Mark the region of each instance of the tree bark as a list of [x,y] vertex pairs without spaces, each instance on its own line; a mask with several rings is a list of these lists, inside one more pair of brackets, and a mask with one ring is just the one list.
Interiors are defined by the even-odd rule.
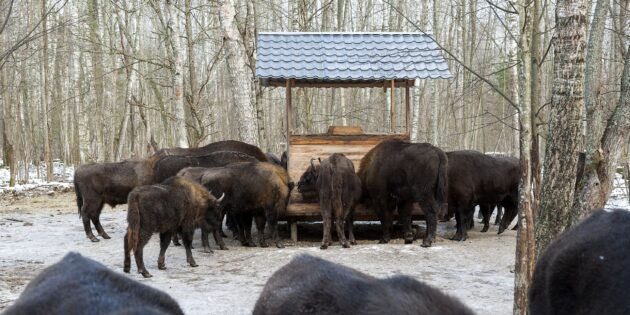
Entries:
[[587,19],[585,1],[573,0],[561,0],[556,3],[556,20],[554,54],[554,70],[548,141],[546,149],[540,208],[535,227],[537,256],[552,242],[554,238],[572,224],[572,208],[574,193],[574,187],[580,142],[582,109],[584,105],[583,92],[584,55],[586,23]]
[[44,156],[46,167],[46,181],[53,181],[52,146],[52,140],[50,136],[51,129],[49,113],[48,86],[49,63],[48,62],[48,46],[47,21],[48,17],[46,4],[46,0],[42,0],[41,14],[42,22],[42,30],[44,34],[42,37],[42,57],[40,69],[42,73],[42,90],[41,97],[44,125]]
[[168,0],[166,3],[166,11],[168,22],[167,31],[169,35],[172,57],[172,70],[173,94],[173,106],[175,121],[175,138],[178,146],[184,148],[188,148],[188,142],[186,130],[185,111],[183,93],[183,68],[180,51],[183,49],[180,45],[179,16],[178,10],[174,7],[173,0]]
[[233,103],[237,117],[237,123],[238,133],[240,140],[254,145],[259,145],[258,134],[258,129],[256,115],[252,100],[253,99],[250,87],[250,77],[247,70],[246,65],[247,56],[245,54],[241,36],[235,23],[235,9],[232,0],[219,0],[219,20],[224,42],[228,69],[231,85],[230,85]]
[[532,65],[531,38],[533,21],[531,15],[532,3],[525,0],[519,6],[519,21],[521,33],[519,36],[518,47],[519,69],[520,77],[515,83],[515,87],[520,94],[519,111],[519,136],[520,170],[518,214],[518,225],[515,264],[515,281],[513,314],[527,315],[527,307],[528,303],[527,296],[535,262],[534,231],[534,187],[532,183],[531,142],[532,127],[531,123],[532,87],[531,83]]

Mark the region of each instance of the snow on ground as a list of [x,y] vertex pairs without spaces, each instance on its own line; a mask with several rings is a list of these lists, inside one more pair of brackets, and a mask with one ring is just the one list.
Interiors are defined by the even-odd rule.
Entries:
[[[454,221],[439,224],[438,239],[430,249],[421,248],[418,240],[412,245],[404,245],[400,238],[387,245],[376,244],[380,233],[380,224],[356,224],[357,236],[360,244],[349,249],[343,249],[337,244],[324,251],[319,249],[321,224],[300,224],[299,229],[300,242],[295,246],[289,239],[286,225],[282,225],[281,236],[287,247],[283,249],[269,248],[245,248],[235,243],[231,238],[226,239],[229,250],[207,254],[199,251],[200,241],[196,234],[193,254],[200,267],[192,268],[186,264],[184,249],[180,247],[169,247],[166,256],[167,270],[158,270],[156,261],[159,250],[159,238],[155,234],[145,249],[145,263],[153,278],[144,279],[137,272],[133,262],[130,278],[163,290],[175,298],[187,314],[250,314],[261,290],[272,273],[298,254],[307,253],[346,265],[377,277],[405,274],[426,282],[460,299],[479,314],[507,314],[511,312],[512,300],[515,230],[497,236],[497,227],[493,225],[488,233],[479,233],[480,224],[477,224],[468,241],[459,243],[447,240],[454,232]],[[92,243],[85,237],[72,194],[64,193],[52,197],[47,195],[8,201],[0,201],[0,310],[13,302],[31,279],[44,268],[58,261],[69,251],[75,251],[103,263],[118,272],[122,272],[123,255],[122,242],[126,226],[126,206],[115,209],[105,208],[100,220],[113,239]]]
[[[24,176],[24,167],[21,163],[18,168],[18,177],[15,187],[9,187],[10,172],[8,166],[0,167],[0,194],[4,194],[8,193],[30,196],[40,193],[50,191],[66,191],[72,187],[72,181],[75,169],[71,166],[66,166],[56,159],[53,163],[53,173],[54,181],[50,182],[46,182],[45,177],[47,168],[45,163],[41,163],[38,170],[37,166],[30,164],[28,168],[28,181],[21,180]],[[0,160],[0,165],[3,165],[2,160]]]

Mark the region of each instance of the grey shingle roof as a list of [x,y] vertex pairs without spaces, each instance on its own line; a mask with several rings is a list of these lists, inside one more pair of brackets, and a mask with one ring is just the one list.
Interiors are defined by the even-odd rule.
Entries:
[[261,32],[258,36],[256,75],[264,79],[285,79],[289,78],[306,80],[327,81],[359,81],[428,78],[453,78],[439,48],[430,35],[423,33],[392,33],[386,32],[364,33],[291,33]]

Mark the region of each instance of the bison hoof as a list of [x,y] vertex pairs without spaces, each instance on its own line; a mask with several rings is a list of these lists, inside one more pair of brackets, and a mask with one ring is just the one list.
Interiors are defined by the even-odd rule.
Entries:
[[145,270],[145,271],[140,272],[144,278],[148,278],[152,277],[152,276],[149,272]]
[[174,240],[173,245],[176,246],[181,246],[181,243],[177,241],[176,243]]
[[212,254],[214,253],[212,249],[209,247],[203,247],[205,248],[201,251],[205,253]]
[[158,265],[158,269],[162,270],[166,270],[167,269],[165,265],[163,263],[162,265]]
[[513,230],[518,230],[518,225],[519,224],[515,225],[512,229]]
[[455,234],[451,239],[451,240],[456,241],[464,241],[468,238],[459,234]]
[[189,261],[189,265],[192,267],[198,267],[198,266],[195,261],[191,261],[190,263]]
[[111,237],[105,232],[101,232],[103,233],[99,233],[100,236],[105,239],[111,239]]
[[484,233],[488,231],[489,227],[488,226],[484,226],[480,232]]
[[263,248],[265,248],[269,247],[269,246],[268,242],[264,241],[260,241],[262,242],[259,242],[259,246]]
[[389,241],[390,240],[382,239],[380,241],[379,239],[379,244],[387,244]]
[[350,248],[350,245],[346,242],[347,243],[342,243],[342,247],[345,248]]
[[423,241],[423,244],[422,242],[421,247],[425,248],[430,247],[431,247],[432,243],[431,241]]
[[351,240],[350,243],[352,245],[357,245],[357,244],[356,240]]
[[506,229],[500,226],[497,234],[502,234],[505,230]]
[[322,244],[320,247],[321,250],[324,250],[328,248],[328,245],[326,244]]
[[220,250],[227,250],[230,249],[225,246],[225,245],[221,245],[220,248]]
[[404,242],[406,244],[412,244],[413,243],[413,239],[405,239]]
[[276,244],[277,249],[278,248],[284,248],[284,245],[282,243],[278,242]]
[[93,242],[99,242],[100,240],[93,235],[89,235],[88,238]]
[[124,273],[129,273],[130,271],[130,267],[126,266],[123,268]]

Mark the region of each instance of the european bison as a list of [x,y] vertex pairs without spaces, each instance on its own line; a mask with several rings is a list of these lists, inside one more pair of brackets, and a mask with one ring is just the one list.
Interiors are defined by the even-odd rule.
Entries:
[[593,314],[630,314],[630,304],[629,300],[630,282],[630,212],[620,209],[614,210],[599,210],[578,225],[562,234],[546,248],[536,264],[529,293],[529,313],[538,315]]
[[268,247],[264,232],[265,226],[268,222],[271,237],[278,248],[284,247],[280,241],[277,229],[278,213],[285,212],[291,187],[286,170],[270,163],[254,162],[244,162],[205,170],[200,182],[207,188],[218,194],[225,193],[224,208],[227,214],[235,219],[240,241],[245,246],[255,246],[251,238],[251,229],[252,217],[255,221],[259,235],[259,246]]
[[298,184],[299,191],[303,194],[310,191],[314,191],[318,198],[323,221],[323,236],[321,249],[325,249],[332,244],[331,239],[331,231],[332,227],[331,220],[334,218],[338,238],[344,248],[350,248],[348,241],[345,236],[345,229],[348,230],[350,244],[356,245],[355,238],[353,232],[353,218],[354,208],[360,200],[361,196],[361,183],[359,177],[356,175],[353,163],[344,155],[339,153],[335,153],[322,161],[320,159],[320,165],[315,165],[311,159],[311,164],[301,178]]
[[393,212],[397,206],[406,244],[413,243],[413,234],[411,228],[411,213],[414,202],[418,202],[424,212],[427,230],[421,246],[429,247],[435,238],[437,222],[437,216],[442,206],[446,202],[448,189],[447,168],[449,164],[445,153],[440,149],[428,143],[414,144],[398,140],[387,140],[380,143],[372,149],[362,158],[359,171],[359,175],[362,184],[363,202],[367,207],[376,211],[381,221],[383,229],[383,235],[380,243],[389,243]]
[[268,160],[264,153],[257,146],[234,140],[227,140],[211,143],[203,147],[195,148],[164,148],[157,151],[153,156],[161,157],[174,155],[185,156],[201,156],[210,154],[219,151],[234,151],[244,153],[254,157],[255,158],[260,161],[267,162]]
[[28,314],[33,315],[67,315],[92,314],[96,315],[115,314],[184,314],[175,300],[165,293],[151,287],[130,279],[109,269],[103,265],[91,259],[84,257],[77,253],[69,253],[59,262],[45,269],[27,285],[17,301],[2,313],[6,315]]
[[82,219],[86,235],[91,241],[96,242],[100,241],[93,234],[90,225],[91,220],[99,235],[106,239],[110,238],[101,225],[99,217],[105,203],[113,207],[117,205],[126,203],[129,192],[137,186],[151,184],[153,180],[152,175],[152,166],[155,159],[151,159],[135,161],[127,161],[112,163],[95,163],[82,165],[77,168],[74,174],[74,185],[79,214]]
[[185,178],[174,176],[160,184],[137,187],[128,195],[128,211],[127,215],[128,227],[124,240],[124,270],[127,274],[130,270],[130,252],[133,251],[138,271],[145,277],[152,277],[146,269],[143,260],[143,249],[151,237],[153,233],[160,233],[160,252],[158,260],[158,269],[165,269],[165,252],[169,245],[173,234],[177,233],[181,234],[186,251],[187,261],[193,268],[197,266],[192,256],[191,247],[193,231],[198,227],[207,228],[206,224],[215,234],[215,239],[221,239],[217,234],[220,227],[221,213],[220,204],[223,198],[216,199],[213,195],[202,186]]
[[282,167],[287,170],[287,161],[288,163],[287,151],[284,151],[280,159],[277,156],[270,152],[268,152],[265,154],[269,162]]
[[[447,152],[449,181],[448,200],[449,212],[454,212],[457,222],[457,233],[450,239],[454,240],[463,241],[467,239],[467,228],[472,220],[475,205],[478,204],[484,209],[480,210],[487,213],[490,204],[500,204],[506,208],[506,213],[516,213],[518,198],[519,168],[518,164],[514,165],[509,160],[496,158],[476,151],[464,150]],[[500,234],[505,228],[502,223],[498,229]],[[484,220],[486,230],[490,215]]]
[[154,175],[154,179],[153,183],[159,183],[170,177],[175,176],[181,169],[188,167],[219,167],[238,162],[254,162],[258,160],[250,155],[241,152],[231,151],[218,151],[207,155],[193,156],[180,156],[174,155],[162,157],[155,162],[153,167]]
[[460,315],[473,314],[473,312],[456,298],[448,296],[437,289],[407,276],[399,275],[388,278],[380,279],[362,273],[350,268],[308,255],[300,255],[274,273],[267,282],[253,310],[253,315],[310,314],[414,314],[427,315],[431,314],[452,315]]

